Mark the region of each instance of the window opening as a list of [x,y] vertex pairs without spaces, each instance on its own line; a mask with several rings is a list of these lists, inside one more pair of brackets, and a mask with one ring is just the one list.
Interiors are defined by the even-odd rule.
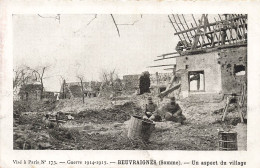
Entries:
[[192,91],[205,91],[205,82],[204,71],[191,71],[188,73],[189,85],[189,90]]
[[245,73],[245,66],[243,65],[236,65],[235,63],[234,68],[234,75],[236,76],[240,76],[245,75],[246,71]]

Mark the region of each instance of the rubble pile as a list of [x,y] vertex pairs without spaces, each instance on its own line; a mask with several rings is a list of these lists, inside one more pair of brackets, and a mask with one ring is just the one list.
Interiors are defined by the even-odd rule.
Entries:
[[123,122],[127,120],[129,120],[131,115],[141,115],[142,111],[141,108],[134,106],[136,105],[132,102],[128,102],[122,105],[118,105],[112,108],[99,110],[100,111],[94,110],[85,110],[80,112],[76,115],[75,116],[75,120],[79,122],[87,122],[100,123],[119,122]]
[[127,93],[134,93],[137,88],[138,90],[139,86],[139,81],[140,75],[127,75],[123,76],[124,91]]
[[[142,142],[132,141],[127,138],[127,133],[129,121],[131,115],[142,115],[142,108],[146,101],[147,97],[152,96],[148,94],[129,97],[121,97],[111,100],[97,97],[88,99],[87,103],[82,104],[81,99],[70,99],[60,101],[60,105],[54,109],[52,113],[48,112],[24,112],[14,120],[14,149],[43,149],[74,150],[128,150],[184,150],[218,150],[218,131],[223,130],[236,130],[239,117],[235,109],[230,108],[226,118],[225,122],[221,122],[221,118],[223,114],[223,109],[225,102],[214,103],[200,102],[178,101],[183,113],[187,119],[183,125],[171,122],[155,122],[155,129],[150,138],[150,142]],[[168,102],[168,98],[159,103],[159,98],[153,97],[154,102],[162,105]],[[57,123],[54,116],[59,114],[59,119],[64,122]],[[43,120],[47,113],[51,115],[49,121]],[[237,120],[236,124],[231,124],[232,120]],[[247,141],[243,139],[246,136],[241,136],[242,142]],[[20,111],[17,107],[16,111]]]
[[43,101],[39,100],[21,101],[14,101],[13,105],[14,113],[27,112],[31,112],[36,111],[38,112],[51,111],[56,107],[57,103],[55,100],[45,99],[41,100]]
[[57,111],[73,113],[78,113],[87,109],[90,110],[98,111],[104,109],[108,109],[112,107],[114,105],[108,99],[100,97],[94,97],[92,98],[85,98],[85,102],[83,105],[82,100],[82,98],[65,99],[59,100],[59,102],[55,108],[54,110]]

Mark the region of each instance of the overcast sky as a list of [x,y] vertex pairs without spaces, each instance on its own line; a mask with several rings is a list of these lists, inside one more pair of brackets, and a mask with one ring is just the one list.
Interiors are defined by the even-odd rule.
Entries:
[[162,70],[166,67],[156,68],[146,68],[150,65],[163,64],[171,64],[175,63],[175,59],[170,59],[160,62],[153,62],[156,56],[167,53],[175,52],[175,47],[178,41],[178,37],[173,35],[175,32],[169,20],[167,15],[114,15],[117,24],[122,24],[118,26],[120,33],[120,38],[118,35],[117,30],[110,15],[93,15],[60,15],[60,20],[54,18],[58,15],[34,14],[35,15],[13,15],[13,39],[14,67],[24,64],[30,67],[34,67],[47,65],[51,65],[46,72],[45,86],[46,90],[58,91],[60,87],[60,74],[68,81],[77,81],[76,74],[84,75],[87,81],[100,79],[100,74],[102,70],[111,70],[115,68],[121,77],[127,74],[139,74],[147,69],[150,73],[161,72],[170,72]]

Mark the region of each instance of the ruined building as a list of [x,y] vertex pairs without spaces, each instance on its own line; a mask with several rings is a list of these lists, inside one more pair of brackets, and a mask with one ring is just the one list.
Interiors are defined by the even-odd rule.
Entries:
[[[156,94],[160,92],[164,91],[169,83],[172,76],[172,73],[156,73],[154,74],[150,74],[150,90],[151,92]],[[136,92],[137,89],[138,91],[140,84],[140,78],[141,74],[137,74],[139,75],[124,75],[123,78],[124,90],[129,92],[126,93],[132,93]]]
[[[60,93],[60,98],[63,99],[68,99],[78,97],[82,97],[82,89],[81,82],[67,82],[64,80],[61,86]],[[91,82],[83,82],[83,92],[85,96],[94,97],[96,97],[100,90],[101,82],[93,81],[89,81]]]
[[40,95],[41,97],[41,86],[42,88],[41,84],[24,84],[26,85],[22,85],[19,92],[20,100],[27,100],[25,101],[32,100],[39,100],[41,99]]
[[[175,76],[179,76],[181,79],[181,84],[180,93],[182,97],[187,97],[192,95],[215,94],[228,94],[233,93],[240,94],[243,87],[245,88],[247,84],[247,15],[238,14],[212,15],[209,18],[209,15],[203,14],[200,19],[196,20],[192,14],[189,19],[188,17],[183,15],[168,15],[169,19],[175,31],[175,36],[178,36],[179,40],[175,49],[177,52],[162,55],[154,61],[158,61],[168,59],[176,59],[176,65],[160,65],[163,66],[170,66]],[[208,18],[215,19],[212,21]]]

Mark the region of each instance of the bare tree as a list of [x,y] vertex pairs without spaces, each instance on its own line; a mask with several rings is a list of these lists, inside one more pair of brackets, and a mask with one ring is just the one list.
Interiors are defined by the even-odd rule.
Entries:
[[32,72],[31,74],[30,68],[29,68],[25,66],[21,66],[15,69],[13,69],[14,73],[13,78],[13,89],[15,92],[18,87],[23,85],[27,83],[30,77],[31,79],[32,75]]
[[34,69],[30,69],[32,70],[32,73],[35,77],[37,82],[38,81],[39,81],[41,85],[40,96],[41,100],[43,98],[43,94],[44,88],[43,79],[46,77],[44,77],[46,70],[51,66],[49,65],[45,65],[47,66],[42,66]]
[[82,97],[83,105],[84,103],[84,88],[83,84],[84,76],[82,75],[78,75],[76,76],[80,81],[81,85]]
[[65,89],[66,81],[64,76],[60,75],[59,74],[60,80],[59,79],[60,83],[61,88],[62,87],[60,91],[62,94],[62,98],[65,99],[66,97],[65,93]]
[[101,75],[102,86],[103,88],[101,89],[108,89],[108,88],[112,89],[113,92],[116,92],[118,89],[119,91],[122,84],[118,74],[116,71],[116,69],[114,69],[110,71],[104,70],[102,70]]
[[101,75],[101,80],[104,84],[109,85],[113,84],[114,79],[115,79],[119,76],[116,74],[116,70],[114,69],[110,71],[106,70],[102,70]]

